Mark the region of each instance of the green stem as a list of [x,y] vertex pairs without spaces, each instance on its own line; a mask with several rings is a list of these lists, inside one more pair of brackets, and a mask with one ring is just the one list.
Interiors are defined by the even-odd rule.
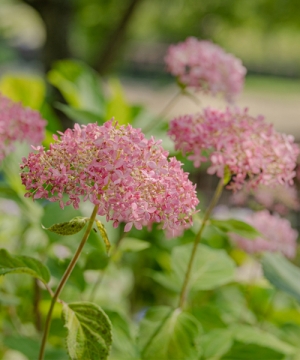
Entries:
[[186,298],[187,290],[187,286],[190,278],[193,262],[195,258],[197,247],[201,239],[202,233],[205,227],[206,223],[210,216],[213,209],[217,203],[222,193],[223,188],[224,184],[224,180],[222,177],[219,182],[213,197],[206,211],[200,228],[197,234],[196,235],[191,255],[183,284],[180,295],[179,306],[181,308],[183,308]]
[[200,101],[194,94],[189,92],[190,91],[184,90],[183,91],[183,95],[187,96],[189,98],[193,101],[195,105],[200,106],[201,106],[201,102]]
[[33,302],[33,314],[35,321],[35,326],[37,331],[40,332],[41,332],[42,328],[41,323],[41,314],[39,309],[39,305],[41,300],[41,290],[39,286],[38,280],[35,277],[33,280],[33,295],[34,293]]
[[157,116],[156,121],[153,121],[146,126],[143,130],[144,133],[146,133],[153,129],[168,113],[172,108],[179,97],[183,93],[181,89],[167,104],[163,109]]
[[51,304],[46,319],[44,332],[39,355],[39,360],[43,360],[45,351],[46,341],[47,340],[50,328],[53,310],[56,302],[63,288],[76,264],[78,259],[91,231],[98,211],[99,206],[96,205],[90,218],[85,232],[77,250],[67,268],[52,298]]

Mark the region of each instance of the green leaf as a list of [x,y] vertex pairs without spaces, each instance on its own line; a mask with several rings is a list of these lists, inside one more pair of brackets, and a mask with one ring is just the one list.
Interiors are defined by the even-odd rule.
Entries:
[[[200,244],[198,246],[192,268],[189,286],[195,290],[210,290],[225,284],[233,280],[235,273],[235,265],[233,261],[224,250],[212,249],[207,246]],[[182,283],[192,251],[193,243],[182,246],[175,247],[172,253],[172,266],[179,279],[180,277]]]
[[107,104],[107,109],[106,118],[110,120],[113,116],[117,120],[120,125],[126,125],[132,121],[131,113],[131,109],[127,102],[120,82],[116,79],[110,79],[109,84],[112,92],[112,96]]
[[300,301],[300,281],[299,283],[300,275],[300,269],[287,260],[284,256],[278,253],[265,253],[263,256],[261,261],[265,277],[278,289],[284,291]]
[[64,304],[62,314],[65,325],[68,331],[68,335],[66,340],[67,348],[69,355],[72,360],[106,360],[109,354],[112,341],[111,324],[109,318],[101,308],[95,304],[87,302],[78,302],[76,303]]
[[98,229],[105,244],[106,248],[106,252],[109,253],[109,252],[111,245],[109,240],[108,237],[106,230],[103,224],[99,220],[95,220],[96,225]]
[[47,228],[42,225],[42,228],[49,231],[53,232],[57,234],[66,236],[75,234],[82,230],[86,224],[88,220],[88,218],[80,217],[79,216],[74,218],[68,222],[66,222],[55,224],[48,228]]
[[[218,309],[221,317],[224,323],[231,324],[237,322],[241,322],[251,324],[257,323],[257,320],[254,314],[251,310],[245,296],[236,284],[228,285],[228,286],[220,288],[217,292],[215,296],[215,305]],[[251,295],[245,295],[249,297]]]
[[[233,280],[235,272],[235,265],[233,261],[224,250],[214,249],[200,243],[197,248],[196,253],[192,267],[191,276],[188,285],[190,289],[195,291],[204,290],[212,290]],[[193,243],[175,247],[172,252],[171,262],[172,272],[166,273],[157,272],[150,275],[154,280],[158,282],[163,286],[173,291],[179,292],[182,286],[187,269],[191,254]]]
[[126,238],[123,238],[120,244],[119,249],[120,250],[123,252],[138,252],[146,249],[150,247],[151,245],[149,242],[134,238],[128,237],[124,237]]
[[[60,259],[55,256],[53,257],[49,256],[47,260],[47,265],[50,270],[52,277],[56,278],[59,281],[62,277],[64,274],[67,267],[71,260],[71,258]],[[84,270],[80,263],[77,263],[70,276],[68,280],[68,284],[70,287],[72,286],[79,290],[82,293],[85,289],[87,284],[84,277]]]
[[285,359],[286,357],[294,354],[296,350],[294,347],[282,341],[272,334],[255,327],[246,325],[237,324],[225,329],[215,329],[204,335],[202,341],[203,354],[205,359],[218,360],[216,359],[237,360],[248,360],[259,359],[263,360],[272,359]]
[[244,360],[263,359],[261,360],[270,359],[284,359],[295,354],[296,350],[294,347],[282,341],[272,334],[252,326],[238,324],[230,327],[230,329],[234,342],[232,348],[220,359],[227,360]]
[[[40,342],[34,339],[28,337],[14,336],[5,336],[3,340],[5,347],[18,351],[26,356],[29,360],[38,359],[40,344]],[[66,360],[66,354],[65,350],[53,348],[51,345],[47,344],[47,347],[45,355],[44,360]]]
[[223,356],[218,359],[223,360],[278,360],[282,360],[286,359],[285,355],[270,348],[263,347],[256,344],[246,344],[235,341],[231,349]]
[[89,252],[87,256],[85,266],[85,270],[101,270],[105,269],[109,262],[109,258],[105,252],[100,250],[94,250],[90,252]]
[[217,227],[221,230],[225,232],[230,232],[238,234],[242,236],[250,239],[254,239],[259,236],[261,236],[260,232],[258,232],[255,228],[248,224],[240,220],[232,219],[223,220],[211,219],[210,222],[213,225]]
[[23,273],[28,274],[40,280],[45,283],[48,283],[50,279],[50,274],[48,268],[44,266],[41,262],[31,257],[25,256],[17,256],[11,255],[4,249],[0,249],[0,275],[3,275],[11,273]]
[[215,329],[207,333],[203,336],[201,344],[203,351],[203,355],[205,359],[213,359],[218,358],[226,353],[231,347],[233,343],[233,339],[232,332],[228,329]]
[[224,249],[226,246],[228,242],[228,235],[222,231],[217,227],[210,224],[207,224],[204,229],[202,236],[201,243],[208,245],[213,248],[217,248]]
[[223,185],[226,186],[229,182],[231,180],[231,176],[232,176],[231,172],[227,164],[224,169]]
[[141,321],[139,337],[139,346],[141,350],[141,358],[147,360],[183,360],[195,360],[199,358],[199,351],[198,344],[201,332],[200,324],[198,322],[192,315],[179,309],[174,310],[168,307],[157,307],[149,309],[144,319]]
[[87,110],[77,109],[64,104],[59,103],[55,103],[55,107],[62,111],[62,112],[72,120],[79,123],[83,124],[94,123],[102,124],[104,122],[104,118],[101,116],[92,112]]
[[23,105],[39,110],[41,107],[44,101],[46,89],[44,80],[42,78],[35,76],[24,76],[8,74],[1,78],[0,85],[0,92],[14,101],[18,102],[22,102]]
[[95,71],[86,65],[78,61],[70,60],[62,60],[55,63],[52,70],[48,74],[48,79],[51,84],[58,88],[68,103],[75,108],[84,110],[100,116],[104,116],[105,110],[104,98],[99,77]]
[[291,354],[295,351],[294,347],[282,341],[274,335],[258,328],[248,325],[237,324],[230,327],[234,338],[236,341],[247,344],[254,344],[269,348],[286,355]]
[[129,360],[138,360],[140,359],[133,334],[133,332],[130,325],[131,325],[130,320],[120,313],[116,311],[109,310],[105,310],[107,314],[111,321],[112,325],[113,342],[112,347],[112,358],[120,360],[124,359]]

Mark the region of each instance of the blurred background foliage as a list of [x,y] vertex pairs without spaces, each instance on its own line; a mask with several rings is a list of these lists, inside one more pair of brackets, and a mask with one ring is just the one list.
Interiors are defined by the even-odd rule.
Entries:
[[83,60],[101,73],[130,70],[137,61],[144,72],[156,69],[164,70],[161,66],[166,48],[170,43],[180,41],[191,35],[203,39],[211,39],[242,59],[250,72],[291,76],[299,76],[300,40],[300,9],[298,0],[215,0],[207,1],[185,0],[129,0],[125,1],[115,0],[108,1],[102,0],[0,0],[0,34],[1,38],[0,57],[1,63],[23,60],[29,63],[39,64],[40,68],[47,71],[53,61],[68,57],[73,57]]

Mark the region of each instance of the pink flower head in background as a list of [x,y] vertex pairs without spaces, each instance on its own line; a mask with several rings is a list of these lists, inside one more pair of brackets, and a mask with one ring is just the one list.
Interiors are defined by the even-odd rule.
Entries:
[[272,211],[274,211],[281,215],[285,215],[291,210],[296,211],[300,209],[300,205],[296,188],[292,186],[278,184],[277,186],[271,187],[265,185],[261,185],[254,190],[245,187],[239,191],[232,194],[231,203],[238,206],[244,206],[246,205],[252,208],[257,209],[257,207],[263,207]]
[[[28,191],[25,196],[35,198],[45,198],[51,201],[59,201],[61,207],[72,204],[77,210],[82,195],[84,202],[88,199],[94,204],[99,206],[98,215],[106,215],[107,219],[113,221],[115,228],[121,222],[126,222],[125,231],[129,231],[133,225],[140,230],[144,225],[150,226],[154,223],[163,223],[163,227],[169,235],[177,235],[184,229],[192,226],[192,215],[198,202],[195,191],[195,187],[188,179],[188,174],[183,172],[180,162],[174,158],[168,159],[168,152],[163,149],[160,141],[156,141],[153,137],[149,140],[146,139],[140,129],[135,129],[130,126],[119,126],[110,121],[101,126],[93,123],[83,127],[76,124],[73,130],[69,129],[60,134],[60,139],[54,134],[54,142],[46,152],[42,147],[36,148],[37,152],[29,154],[28,159],[23,159],[21,178]],[[63,194],[68,195],[68,200],[64,203]]]
[[247,110],[231,109],[224,111],[207,108],[202,113],[182,116],[171,120],[169,134],[175,143],[175,148],[185,154],[189,154],[188,159],[193,161],[195,167],[199,167],[201,163],[210,160],[211,165],[208,169],[208,174],[215,174],[219,177],[223,177],[225,167],[230,170],[232,178],[227,188],[235,190],[241,189],[245,183],[250,188],[254,188],[261,184],[267,185],[286,184],[292,184],[295,173],[296,160],[299,153],[299,148],[294,142],[293,136],[278,133],[271,124],[266,123],[262,116],[254,117],[249,115]]
[[46,121],[42,119],[38,111],[33,110],[27,107],[23,107],[20,103],[16,103],[4,96],[0,94],[0,161],[4,159],[7,154],[12,151],[14,142],[19,141],[19,142],[26,141],[29,143],[37,145],[41,143],[44,138],[44,130],[46,125]]
[[189,37],[185,41],[175,45],[171,45],[168,50],[165,60],[167,66],[167,70],[176,77],[181,86],[186,87],[191,87],[209,94],[213,94],[222,93],[229,102],[236,96],[240,94],[243,88],[246,69],[242,64],[241,60],[232,55],[227,53],[220,47],[208,41],[200,41],[193,37]]
[[292,228],[290,222],[276,214],[272,215],[266,210],[255,212],[244,220],[257,229],[262,235],[262,236],[255,239],[248,239],[236,234],[231,234],[232,241],[240,248],[249,253],[258,253],[266,251],[273,252],[280,252],[287,257],[292,258],[296,255],[296,249],[298,232]]

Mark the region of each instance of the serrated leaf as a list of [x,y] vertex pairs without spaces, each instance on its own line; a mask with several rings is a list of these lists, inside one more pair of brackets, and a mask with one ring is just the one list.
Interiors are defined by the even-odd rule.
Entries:
[[260,232],[250,225],[240,220],[234,219],[221,220],[215,219],[211,219],[210,222],[213,225],[217,227],[221,230],[225,232],[229,232],[238,234],[249,239],[254,239],[259,236],[261,236]]
[[66,236],[75,234],[82,230],[86,224],[88,220],[88,218],[80,217],[76,217],[69,221],[70,222],[65,222],[52,225],[51,227],[47,228],[42,225],[43,229],[47,230],[60,235],[64,235]]
[[46,267],[39,261],[31,257],[25,256],[17,256],[11,255],[4,249],[0,249],[0,275],[3,275],[11,273],[23,273],[28,274],[40,280],[45,283],[48,283],[50,279],[50,273],[47,267]]
[[[201,290],[211,290],[227,283],[234,279],[235,269],[235,265],[233,261],[224,250],[214,249],[200,243],[197,248],[195,257],[192,268],[189,284],[189,288],[196,291]],[[171,260],[172,272],[168,273],[162,273],[160,276],[151,276],[163,285],[175,291],[175,288],[179,292],[183,283],[185,274],[186,273],[192,250],[193,244],[192,243],[175,247],[172,252]],[[166,286],[169,282],[170,286]]]
[[299,283],[300,275],[300,269],[296,266],[291,263],[282,255],[278,253],[265,253],[262,258],[261,263],[262,263],[263,271],[265,276],[276,288],[286,292],[295,298],[300,302],[300,281]]
[[123,238],[118,249],[124,252],[137,252],[141,251],[150,247],[151,245],[149,242],[134,238],[128,237],[124,237],[126,238]]
[[109,240],[108,237],[106,230],[103,224],[99,220],[95,220],[96,225],[98,229],[105,244],[106,248],[106,252],[108,253],[110,249],[111,245]]
[[62,315],[65,326],[68,330],[68,335],[66,340],[67,348],[69,355],[72,360],[104,360],[108,358],[112,341],[111,324],[109,318],[99,306],[95,304],[87,302],[75,302],[77,303],[64,304]]
[[158,307],[154,308],[150,308],[145,317],[142,321],[140,326],[139,341],[139,346],[141,350],[141,358],[144,360],[183,360],[195,360],[199,358],[199,351],[198,344],[201,332],[201,327],[197,320],[190,314],[179,309],[173,310],[168,307]]

